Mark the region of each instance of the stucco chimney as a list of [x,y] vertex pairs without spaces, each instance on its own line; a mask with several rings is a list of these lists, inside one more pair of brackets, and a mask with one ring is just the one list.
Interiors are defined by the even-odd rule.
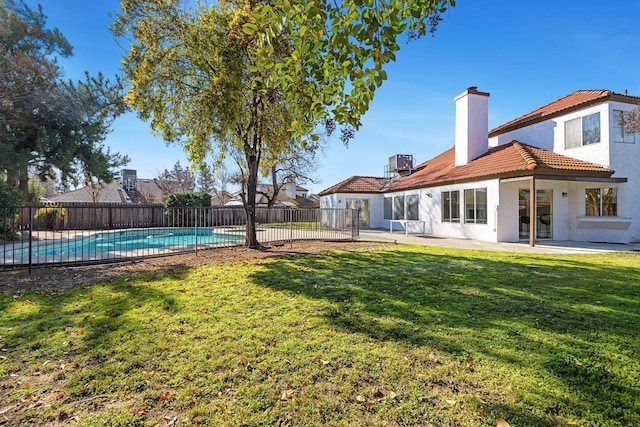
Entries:
[[295,200],[296,198],[296,186],[295,182],[293,178],[288,177],[285,182],[284,189],[284,193],[290,198]]
[[475,86],[469,88],[455,98],[456,104],[455,137],[455,166],[459,166],[464,165],[478,157],[486,152],[488,148],[488,99],[490,94],[486,92],[479,92]]

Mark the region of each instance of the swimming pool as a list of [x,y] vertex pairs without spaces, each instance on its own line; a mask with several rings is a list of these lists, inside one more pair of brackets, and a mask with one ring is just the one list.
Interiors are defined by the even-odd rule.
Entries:
[[[39,242],[31,250],[32,262],[72,261],[81,260],[96,260],[116,258],[136,257],[215,246],[229,245],[241,243],[244,239],[244,233],[238,233],[242,230],[225,230],[210,228],[148,228],[100,232],[63,239]],[[15,262],[22,263],[28,261],[29,251],[27,247],[4,252],[4,258],[13,258]]]

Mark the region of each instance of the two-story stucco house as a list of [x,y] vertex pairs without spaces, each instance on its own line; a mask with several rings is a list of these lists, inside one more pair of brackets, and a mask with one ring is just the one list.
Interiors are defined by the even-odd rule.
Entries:
[[627,243],[640,241],[640,136],[624,132],[623,112],[634,110],[640,103],[640,97],[617,94],[607,90],[583,90],[575,92],[488,131],[488,94],[471,87],[455,98],[456,108],[455,146],[432,159],[415,166],[411,162],[411,156],[400,155],[390,158],[389,173],[386,177],[351,177],[321,192],[321,207],[360,207],[361,225],[373,228],[394,228],[434,235],[506,242],[525,240],[533,244],[540,239]]

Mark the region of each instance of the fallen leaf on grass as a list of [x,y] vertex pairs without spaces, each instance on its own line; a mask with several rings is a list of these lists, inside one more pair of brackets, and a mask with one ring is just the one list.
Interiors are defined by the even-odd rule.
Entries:
[[85,328],[78,328],[76,332],[77,332],[78,335],[83,334],[85,330],[83,329]]
[[497,420],[497,427],[510,427],[510,424],[508,422],[501,418],[500,418],[498,419]]
[[143,406],[145,407],[140,407],[135,410],[134,413],[135,414],[142,414],[146,413],[146,411],[150,408],[147,406]]
[[159,399],[161,402],[164,401],[168,400],[171,394],[170,391],[166,391],[161,394]]
[[294,390],[290,389],[289,389],[282,391],[281,400],[283,401],[287,401],[293,399],[294,395]]
[[59,400],[64,398],[64,394],[60,393],[59,392],[56,396],[56,399]]
[[451,405],[453,405],[457,403],[457,401],[455,400],[447,399],[446,402]]
[[361,402],[365,402],[366,399],[361,395],[357,395],[356,398],[357,401],[363,403]]
[[578,360],[578,359],[574,357],[573,359],[573,363],[577,366],[583,366],[583,363]]

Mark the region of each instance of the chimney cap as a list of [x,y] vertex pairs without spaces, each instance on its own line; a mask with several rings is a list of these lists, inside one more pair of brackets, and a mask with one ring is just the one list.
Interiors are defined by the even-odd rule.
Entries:
[[484,96],[489,97],[491,93],[487,92],[482,92],[477,90],[477,86],[469,86],[464,92],[454,98],[457,100],[464,97],[465,96],[470,94]]

